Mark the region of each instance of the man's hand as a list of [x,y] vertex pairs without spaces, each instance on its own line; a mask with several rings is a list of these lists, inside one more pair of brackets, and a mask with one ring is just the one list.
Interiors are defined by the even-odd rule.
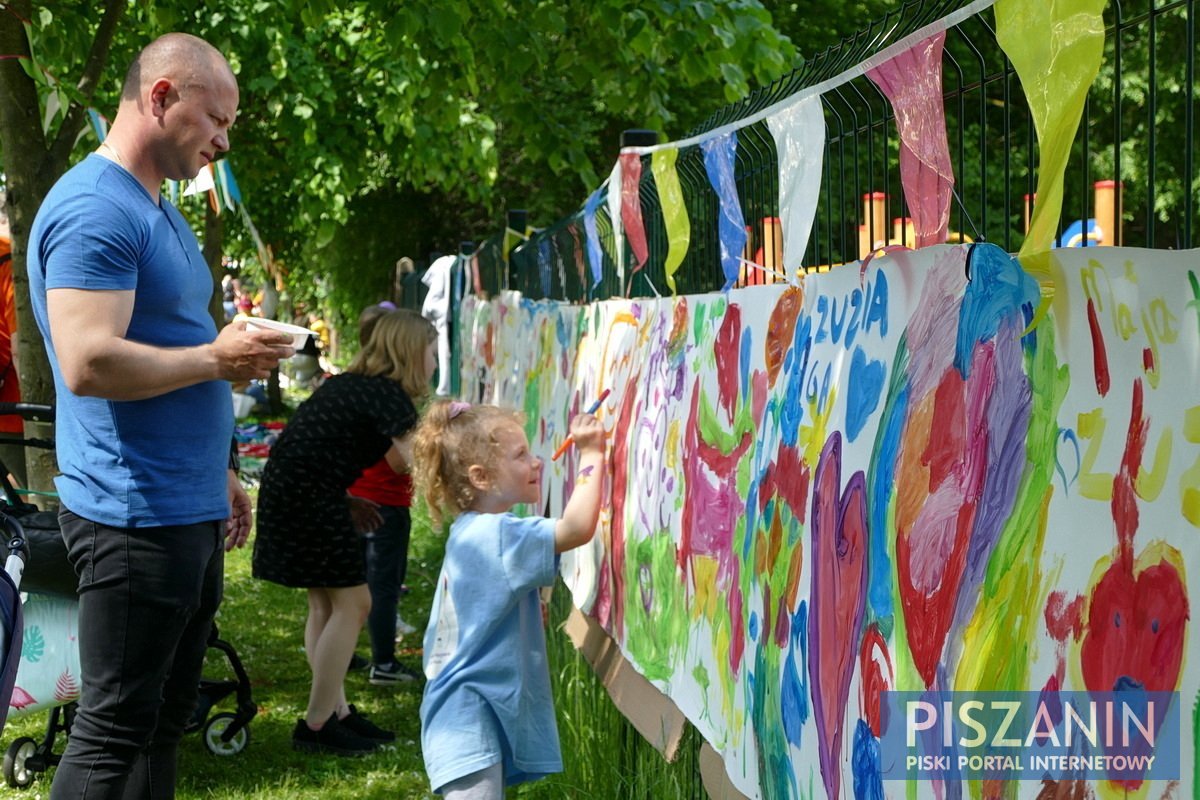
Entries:
[[292,337],[285,332],[259,329],[248,329],[246,321],[235,321],[224,327],[212,344],[217,359],[220,378],[234,382],[267,378],[280,360],[291,357],[295,352],[291,345]]
[[229,551],[236,547],[243,547],[247,541],[252,527],[252,504],[236,473],[232,470],[227,470],[227,480],[231,509],[231,514],[226,523],[225,551]]

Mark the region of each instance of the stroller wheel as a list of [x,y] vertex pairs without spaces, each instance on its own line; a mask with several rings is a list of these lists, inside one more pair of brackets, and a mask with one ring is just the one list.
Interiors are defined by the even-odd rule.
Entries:
[[12,788],[25,788],[31,785],[35,776],[34,770],[27,768],[27,760],[36,753],[37,745],[36,741],[29,737],[21,737],[14,741],[5,753],[3,760],[3,771],[8,786]]
[[225,732],[236,719],[236,715],[232,713],[220,713],[213,716],[205,725],[203,731],[203,740],[206,747],[212,754],[220,756],[229,756],[238,754],[246,747],[250,739],[249,727],[242,726],[229,741],[223,741],[222,736]]

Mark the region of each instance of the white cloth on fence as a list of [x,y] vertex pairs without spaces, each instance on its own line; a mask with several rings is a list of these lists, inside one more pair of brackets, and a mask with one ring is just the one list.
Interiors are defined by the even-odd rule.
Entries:
[[438,385],[436,391],[439,396],[448,396],[450,392],[450,364],[451,356],[449,322],[449,311],[451,292],[451,271],[456,260],[455,256],[447,255],[434,260],[421,278],[422,282],[428,287],[428,292],[422,305],[421,314],[435,325],[438,336]]

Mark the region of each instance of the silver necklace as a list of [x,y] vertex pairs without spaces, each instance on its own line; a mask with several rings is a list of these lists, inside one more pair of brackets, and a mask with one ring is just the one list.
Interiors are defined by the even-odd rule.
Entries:
[[100,143],[100,147],[112,154],[118,164],[128,171],[129,169],[119,152],[106,140]]

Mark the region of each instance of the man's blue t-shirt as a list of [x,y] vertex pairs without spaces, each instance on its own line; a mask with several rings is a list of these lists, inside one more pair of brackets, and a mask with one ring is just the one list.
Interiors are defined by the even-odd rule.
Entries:
[[552,585],[557,574],[553,519],[467,512],[458,517],[452,526],[424,641],[424,668],[428,679],[421,707],[422,750],[432,788],[437,791],[448,782],[501,762],[509,785],[563,770],[548,670],[538,587]]
[[65,174],[46,196],[31,229],[28,262],[32,308],[48,350],[56,388],[56,445],[61,474],[55,481],[62,502],[72,512],[91,521],[123,528],[190,524],[228,517],[227,466],[233,419],[228,381],[207,381],[144,400],[118,401],[76,396],[65,387],[50,335],[46,312],[46,290],[62,288],[135,291],[135,301],[126,338],[158,347],[189,347],[212,342],[218,333],[207,308],[215,286],[195,236],[181,214],[163,198],[157,205],[136,179],[121,166],[93,154]]

